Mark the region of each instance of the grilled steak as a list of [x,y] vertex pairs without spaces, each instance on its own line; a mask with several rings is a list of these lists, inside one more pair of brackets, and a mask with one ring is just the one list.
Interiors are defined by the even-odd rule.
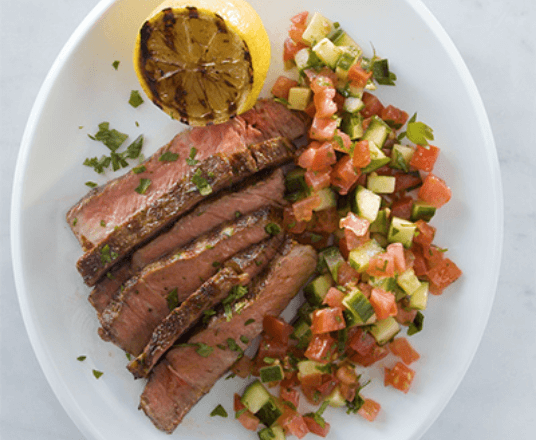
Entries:
[[150,342],[144,349],[143,353],[131,362],[127,367],[136,378],[145,377],[150,371],[159,359],[179,337],[183,335],[208,310],[215,306],[225,298],[232,299],[234,295],[229,295],[233,287],[249,283],[270,261],[274,256],[283,239],[283,233],[251,247],[236,255],[225,263],[225,267],[201,286],[196,292],[191,295],[178,307],[173,310],[158,326],[153,332]]
[[173,302],[180,303],[201,286],[205,281],[216,273],[221,263],[253,244],[258,243],[270,236],[269,224],[279,224],[281,220],[279,209],[269,207],[241,217],[233,222],[227,222],[174,253],[159,260],[146,267],[137,275],[130,279],[99,317],[102,325],[101,336],[105,339],[110,340],[128,352],[137,356],[149,341],[154,328],[169,314],[170,308],[167,303],[173,298]]
[[238,215],[251,212],[266,206],[281,206],[285,203],[284,198],[284,179],[282,170],[277,169],[264,180],[247,186],[239,191],[226,192],[214,199],[207,200],[199,205],[192,212],[178,220],[170,231],[162,234],[135,252],[132,258],[132,267],[138,271],[148,264],[166,254],[176,247],[182,246],[202,234],[224,222],[234,219]]
[[[273,260],[267,272],[255,280],[250,287],[250,296],[242,305],[241,314],[234,314],[230,322],[223,317],[214,318],[206,328],[190,338],[187,345],[172,348],[153,370],[141,398],[140,406],[158,428],[169,433],[173,431],[188,412],[241,355],[247,345],[242,341],[253,340],[262,330],[263,317],[267,314],[279,315],[315,269],[316,263],[316,252],[310,247],[288,242],[283,247],[282,255]],[[213,348],[212,352],[204,359],[196,352],[204,344]]]
[[[209,191],[216,192],[268,166],[274,166],[292,159],[296,149],[286,139],[295,140],[306,133],[306,124],[300,117],[273,101],[259,101],[254,109],[224,124],[194,129],[181,133],[144,163],[146,171],[140,174],[130,172],[92,191],[72,208],[67,215],[67,221],[86,252],[76,265],[88,285],[93,285],[109,268],[127,255],[135,247],[146,241],[202,200]],[[138,194],[135,190],[141,178],[150,179],[151,183],[145,194]],[[200,162],[195,166],[189,166],[185,161],[193,147],[199,149],[195,159]],[[167,151],[180,155],[175,162],[162,162],[158,159]]]
[[235,187],[201,203],[191,212],[178,220],[170,230],[160,235],[134,253],[131,261],[126,260],[118,264],[109,272],[110,276],[101,278],[96,284],[88,299],[100,315],[120,287],[137,272],[150,263],[193,240],[222,223],[236,218],[237,212],[244,214],[252,212],[266,206],[281,206],[284,202],[284,180],[283,173],[279,168],[266,176],[259,175],[260,180],[255,179],[252,183]]

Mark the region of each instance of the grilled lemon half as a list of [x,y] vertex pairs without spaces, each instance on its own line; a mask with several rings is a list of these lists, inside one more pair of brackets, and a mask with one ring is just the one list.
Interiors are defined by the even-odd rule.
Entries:
[[166,0],[151,13],[139,30],[134,51],[134,67],[140,83],[147,96],[159,107],[173,118],[193,126],[222,123],[254,106],[263,85],[270,63],[270,44],[268,36],[260,18],[253,8],[245,0]]

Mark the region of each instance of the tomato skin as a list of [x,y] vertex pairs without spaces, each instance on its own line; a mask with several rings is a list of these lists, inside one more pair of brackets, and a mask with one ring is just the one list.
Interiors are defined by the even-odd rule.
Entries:
[[390,385],[399,390],[407,394],[410,388],[415,375],[415,371],[411,369],[401,362],[397,362],[395,366],[391,369],[385,368],[384,383],[385,387],[386,386]]
[[309,137],[312,139],[324,141],[331,140],[334,135],[338,125],[338,121],[334,119],[330,118],[322,118],[314,117],[311,127],[309,131]]
[[383,109],[380,116],[382,120],[384,120],[388,125],[397,130],[403,126],[407,121],[409,116],[406,112],[399,109],[391,105],[389,105]]
[[275,97],[283,99],[288,99],[289,92],[290,88],[298,86],[298,82],[284,76],[279,76],[276,80],[271,90],[271,92]]
[[327,168],[321,171],[307,170],[305,174],[305,181],[307,185],[313,189],[313,191],[317,191],[321,189],[326,188],[330,186],[331,178],[331,168]]
[[373,288],[369,300],[375,312],[378,319],[380,320],[388,318],[390,316],[396,316],[398,309],[397,311],[395,296],[391,293],[379,288]]
[[458,279],[462,274],[462,272],[451,259],[445,258],[439,264],[432,268],[428,271],[427,275],[431,283],[438,289],[442,290]]
[[431,245],[435,236],[436,228],[432,226],[423,220],[419,218],[415,223],[417,227],[418,234],[414,235],[413,241],[420,244],[424,247],[427,247]]
[[284,44],[283,61],[286,62],[293,61],[297,52],[304,48],[308,46],[300,42],[295,42],[291,37],[285,39]]
[[432,145],[428,145],[426,148],[420,145],[417,145],[414,153],[409,164],[413,167],[426,172],[431,172],[440,153],[440,149]]
[[313,312],[311,330],[313,335],[318,334],[330,333],[330,332],[344,329],[346,325],[343,315],[343,311],[341,307],[329,307],[316,310]]
[[305,357],[311,360],[317,361],[324,364],[328,363],[331,359],[333,352],[334,346],[336,342],[328,333],[323,334],[314,334],[305,352]]
[[322,437],[326,437],[328,434],[330,429],[330,425],[328,422],[324,422],[324,427],[323,427],[312,417],[308,416],[304,416],[303,418],[310,432],[314,434]]
[[[404,173],[405,172],[394,172],[390,173],[395,176],[395,193],[417,187],[421,186],[423,182],[421,177],[416,175]],[[377,173],[380,174],[380,172]]]
[[291,22],[296,25],[301,25],[305,27],[309,12],[308,11],[304,11],[297,14],[290,19]]
[[359,414],[367,420],[371,422],[375,420],[381,408],[380,404],[371,399],[364,399],[364,403],[358,411],[358,415]]
[[294,330],[293,326],[287,323],[280,318],[276,317],[272,315],[265,315],[263,319],[263,329],[266,334],[270,336],[273,340],[282,344],[288,345],[290,335],[291,335]]
[[363,356],[369,356],[372,352],[376,345],[376,341],[372,335],[368,332],[358,328],[352,336],[348,339],[348,345],[360,355]]
[[335,164],[331,173],[331,184],[336,187],[340,195],[346,195],[357,182],[360,174],[360,170],[355,168],[352,162],[352,158],[348,155],[345,155]]
[[343,306],[342,301],[345,297],[345,293],[341,292],[341,291],[334,287],[331,287],[324,298],[322,304],[326,304],[330,307],[335,308],[341,308],[341,311]]
[[403,337],[397,337],[389,344],[389,348],[393,354],[401,359],[405,363],[403,364],[409,365],[420,358],[419,353],[412,347],[407,338]]
[[441,207],[449,201],[452,195],[451,190],[442,179],[431,173],[430,172],[424,180],[423,184],[418,193],[418,197],[425,202],[437,208]]
[[264,365],[264,358],[267,357],[277,359],[283,359],[287,353],[288,349],[287,345],[273,339],[269,335],[264,334],[260,343],[258,351],[256,356],[256,360],[258,364]]
[[427,266],[426,261],[423,254],[422,247],[414,243],[412,246],[411,250],[414,256],[414,260],[413,267],[415,274],[419,277],[425,276],[428,270]]
[[360,112],[364,118],[369,118],[374,115],[380,116],[384,108],[384,107],[378,98],[374,95],[365,91],[363,94],[362,101],[364,102],[365,106]]
[[353,158],[352,156],[353,165],[357,168],[363,168],[370,164],[371,160],[370,153],[369,144],[368,140],[361,140],[363,141],[356,142],[354,147]]

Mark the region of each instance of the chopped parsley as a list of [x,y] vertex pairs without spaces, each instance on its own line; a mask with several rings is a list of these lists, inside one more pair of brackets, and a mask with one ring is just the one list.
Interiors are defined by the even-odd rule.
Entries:
[[76,225],[78,221],[77,217],[76,219],[75,217],[72,222],[72,226],[76,226]]
[[103,375],[103,372],[93,369],[92,371],[95,378],[98,379]]
[[410,336],[417,333],[421,331],[423,327],[424,317],[424,315],[419,311],[418,311],[413,322],[409,324],[408,330],[407,331],[407,335]]
[[394,86],[397,79],[397,77],[394,73],[389,70],[389,64],[387,59],[377,59],[376,56],[373,60],[372,69],[374,81],[375,79],[378,84],[385,85],[390,85]]
[[131,106],[135,108],[136,108],[141,105],[144,101],[141,96],[138,90],[132,90],[130,96],[129,101],[128,101]]
[[168,308],[170,311],[175,309],[178,305],[179,304],[178,295],[178,290],[179,289],[175,288],[169,292],[167,296],[167,302]]
[[104,267],[107,263],[110,263],[118,257],[118,254],[115,252],[113,252],[108,244],[106,244],[101,248],[100,255],[101,259],[101,263]]
[[151,183],[151,181],[150,179],[142,178],[141,177],[139,185],[135,189],[136,192],[142,195],[146,193],[147,190]]
[[110,126],[109,122],[103,122],[98,125],[99,130],[94,136],[88,135],[91,139],[102,142],[105,145],[112,151],[116,151],[124,142],[127,139],[128,135],[120,132],[115,129],[110,130],[109,127]]
[[249,338],[245,337],[247,336],[241,335],[240,337],[240,341],[244,343],[244,344],[248,344],[249,342]]
[[237,343],[234,339],[230,338],[229,337],[226,341],[227,345],[231,351],[235,351],[235,352],[239,353],[240,357],[243,355],[243,351],[242,349]]
[[87,357],[88,356],[82,355],[78,357],[77,356],[77,360],[81,362],[85,360]]
[[322,427],[320,428],[324,428],[326,423],[325,420],[322,415],[327,407],[329,406],[329,402],[328,400],[324,401],[317,411],[313,413],[308,413],[304,415],[307,416],[314,418],[313,419]]
[[410,119],[407,124],[405,135],[410,141],[416,144],[424,146],[428,146],[428,140],[434,140],[433,129],[428,126],[422,122],[416,121],[417,113],[415,113]]
[[190,166],[194,166],[199,163],[199,161],[195,159],[195,157],[197,153],[197,149],[194,147],[192,147],[188,158],[186,158],[186,163]]
[[211,417],[217,416],[224,417],[224,418],[228,417],[228,414],[221,404],[219,404],[210,414]]
[[255,319],[251,319],[253,318],[249,319],[245,322],[245,324],[243,325],[247,326],[255,322]]
[[197,169],[193,175],[192,178],[192,182],[196,187],[200,194],[204,196],[208,195],[212,193],[212,188],[208,182],[202,175],[201,169]]
[[100,221],[100,226],[103,227],[105,227],[106,226],[106,222],[103,220]]
[[181,344],[177,344],[173,346],[176,347],[196,347],[196,353],[201,356],[203,357],[207,357],[212,353],[214,349],[213,347],[203,343],[183,343]]
[[168,151],[164,153],[159,157],[159,161],[166,162],[171,162],[176,161],[179,157],[179,155],[170,151]]
[[126,352],[128,353],[125,353],[127,360],[131,361],[132,357],[130,353]]
[[135,174],[139,174],[144,172],[146,171],[146,167],[143,165],[139,165],[141,166],[135,167],[132,170]]
[[119,60],[115,60],[112,64],[112,65],[115,70],[119,70],[118,69],[120,62]]
[[275,223],[268,223],[265,227],[265,231],[270,235],[276,235],[280,233],[281,231],[281,230],[280,226]]
[[98,186],[98,184],[92,181],[89,181],[85,182],[85,185],[91,188],[94,188]]
[[140,155],[143,144],[144,139],[143,135],[139,135],[127,148],[124,154],[128,158],[133,159],[137,159]]

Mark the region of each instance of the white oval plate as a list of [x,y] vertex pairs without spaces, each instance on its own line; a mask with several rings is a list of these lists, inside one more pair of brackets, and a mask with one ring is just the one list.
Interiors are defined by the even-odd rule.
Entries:
[[[24,320],[37,357],[56,395],[84,435],[91,439],[166,439],[137,408],[144,382],[134,381],[126,369],[125,355],[115,347],[98,339],[96,315],[87,300],[88,292],[74,266],[81,252],[64,219],[65,213],[87,190],[83,183],[91,179],[103,184],[104,178],[81,164],[86,157],[104,155],[104,147],[88,138],[103,120],[134,138],[142,132],[146,137],[145,155],[150,154],[183,128],[148,102],[136,109],[127,104],[131,89],[139,89],[131,63],[131,52],[138,25],[160,0],[102,0],[86,18],[65,45],[44,82],[28,122],[18,160],[14,183],[11,231],[15,279]],[[432,221],[439,231],[435,242],[449,249],[449,255],[463,270],[465,275],[440,297],[432,297],[426,313],[425,330],[411,339],[423,358],[413,366],[417,372],[413,387],[407,395],[381,385],[381,368],[367,374],[377,378],[363,393],[381,403],[383,409],[374,424],[340,410],[328,409],[327,417],[332,427],[331,438],[418,439],[439,414],[464,376],[483,333],[492,304],[498,275],[502,240],[502,197],[498,162],[489,123],[475,85],[457,50],[437,21],[419,0],[335,1],[294,0],[250,1],[264,21],[272,42],[272,64],[264,94],[282,70],[282,47],[291,16],[304,10],[318,11],[342,25],[370,55],[372,42],[378,54],[388,58],[392,70],[399,76],[396,87],[380,86],[379,95],[382,101],[415,113],[434,130],[435,142],[443,151],[435,172],[449,182],[454,196]],[[209,418],[210,411],[220,402],[232,415],[232,393],[244,385],[238,380],[222,381],[190,412],[173,436],[191,439],[256,438],[232,419]],[[91,369],[105,372],[97,381]],[[114,60],[121,61],[117,71],[111,66]],[[76,361],[79,355],[88,356],[84,362]]]

